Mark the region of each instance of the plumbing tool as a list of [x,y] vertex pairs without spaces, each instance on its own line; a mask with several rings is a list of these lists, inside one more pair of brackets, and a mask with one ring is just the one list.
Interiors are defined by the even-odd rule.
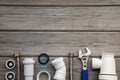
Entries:
[[16,57],[17,61],[17,80],[20,80],[20,53],[17,53],[13,55]]
[[37,75],[36,80],[39,80],[40,75],[45,73],[48,77],[48,80],[52,79],[51,78],[50,73],[47,71],[40,71]]
[[81,76],[81,80],[88,80],[88,72],[87,65],[88,59],[91,54],[91,52],[87,47],[85,48],[87,52],[86,53],[82,53],[81,49],[80,51],[79,49],[79,54],[78,58],[80,58],[82,62],[82,67]]
[[26,58],[23,60],[24,68],[24,72],[25,80],[33,80],[34,72],[34,68],[35,60],[32,59],[34,58]]
[[6,73],[5,78],[7,80],[15,80],[15,73],[11,71],[10,71]]
[[69,69],[70,73],[70,77],[69,75],[70,79],[71,80],[73,80],[73,55],[75,54],[71,53],[69,55],[69,62],[70,60],[69,65],[70,69],[69,67],[70,71]]
[[101,59],[97,58],[93,58],[92,61],[92,68],[95,69],[99,69],[100,67],[100,73],[98,78],[100,79],[98,80],[118,80],[118,75],[116,73],[116,68],[114,54],[110,53],[104,53],[103,55],[102,53],[102,58]]

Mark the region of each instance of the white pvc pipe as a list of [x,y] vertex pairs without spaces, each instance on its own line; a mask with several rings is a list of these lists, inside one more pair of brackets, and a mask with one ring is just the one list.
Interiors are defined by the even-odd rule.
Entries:
[[54,77],[55,80],[65,80],[66,76],[66,67],[62,57],[60,57],[52,61],[52,63],[54,66],[56,70]]
[[102,56],[102,60],[101,58],[102,62],[101,69],[100,70],[100,74],[114,74],[115,76],[116,72],[116,67],[115,63],[114,54],[106,53],[108,54],[103,54]]
[[48,80],[52,79],[51,78],[50,73],[47,71],[40,71],[37,75],[36,80],[39,80],[40,75],[44,73],[48,75]]
[[95,69],[99,69],[100,68],[102,64],[102,60],[98,58],[92,58],[92,68]]
[[25,80],[33,80],[34,70],[34,66],[35,60],[32,59],[34,58],[26,58],[23,60],[24,68],[24,72]]
[[118,80],[118,78],[116,72],[116,64],[115,63],[114,54],[110,53],[104,53],[103,55],[102,53],[102,58],[101,59],[97,58],[93,58],[92,61],[92,68],[95,69],[99,69],[100,68],[99,80]]

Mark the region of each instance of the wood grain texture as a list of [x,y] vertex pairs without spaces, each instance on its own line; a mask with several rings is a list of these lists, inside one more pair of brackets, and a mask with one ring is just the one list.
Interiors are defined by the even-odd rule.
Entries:
[[0,6],[0,30],[33,30],[31,31],[37,30],[35,31],[44,30],[49,30],[47,31],[54,30],[60,30],[65,31],[63,30],[78,31],[120,31],[120,26],[119,28],[120,22],[120,7],[19,7],[11,6],[13,7],[4,6]]
[[120,5],[120,1],[118,0],[43,0],[45,1],[41,0],[11,0],[13,1],[7,0],[1,0],[0,3],[0,5]]
[[75,53],[76,56],[78,53],[79,48],[88,47],[92,52],[93,53],[92,56],[99,56],[102,54],[100,53],[110,52],[115,53],[115,54],[117,57],[120,56],[120,42],[119,37],[120,39],[120,33],[118,32],[36,32],[32,33],[24,32],[19,33],[15,32],[7,33],[1,32],[0,35],[0,54],[10,54],[18,52],[22,53],[22,55],[31,54],[35,55],[44,52],[49,53],[47,54],[51,55],[68,56],[68,53]]
[[[79,60],[76,56],[78,55],[78,51],[81,47],[84,52],[84,47],[88,47],[92,52],[92,56],[90,57],[88,65],[89,75],[89,80],[97,80],[98,78],[99,70],[92,70],[91,62],[91,58],[94,57],[100,57],[102,52],[103,53],[110,52],[115,54],[117,73],[119,76],[120,74],[120,40],[120,26],[119,28],[120,22],[120,1],[118,0],[91,0],[93,1],[85,0],[43,0],[45,1],[39,0],[11,0],[13,1],[7,0],[1,0],[0,3],[0,55],[12,55],[14,53],[20,52],[22,56],[21,59],[21,80],[24,80],[22,60],[26,57],[30,55],[38,55],[41,53],[45,52],[49,54],[50,56],[50,60],[51,60],[55,59],[58,55],[60,57],[64,57],[65,62],[67,67],[67,75],[66,80],[69,80],[69,60],[68,53],[74,53],[75,55],[73,63],[73,79],[76,80],[80,80],[81,64]],[[5,73],[9,71],[5,67],[5,62],[8,58],[9,59],[13,57],[2,57],[0,56],[0,80],[4,80]],[[33,56],[34,60],[36,60],[35,69],[35,73],[34,80],[35,80],[37,73],[42,69],[39,69],[39,63],[38,65],[37,57]],[[52,77],[51,80],[53,80],[53,75],[54,77],[55,70],[53,66],[52,66],[46,71],[49,71]],[[40,79],[45,80],[47,80],[47,76],[43,75]],[[17,67],[13,70],[16,74],[17,72]],[[120,77],[118,77],[118,80],[120,80]],[[2,6],[5,5],[7,6]]]

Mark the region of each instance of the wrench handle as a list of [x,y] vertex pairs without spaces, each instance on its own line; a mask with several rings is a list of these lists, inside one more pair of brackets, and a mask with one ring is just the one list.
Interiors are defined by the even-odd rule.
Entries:
[[88,80],[88,70],[82,70],[81,73],[81,80]]

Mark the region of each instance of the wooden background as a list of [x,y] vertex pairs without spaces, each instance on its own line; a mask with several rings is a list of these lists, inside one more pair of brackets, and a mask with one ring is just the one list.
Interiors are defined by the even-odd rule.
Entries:
[[[69,52],[74,53],[75,56],[73,60],[74,64],[73,69],[73,79],[76,80],[80,80],[81,63],[80,62],[78,58],[77,60],[78,49],[80,48],[84,49],[83,48],[87,46],[92,52],[92,54],[89,61],[89,67],[88,65],[89,71],[89,80],[97,80],[98,76],[99,70],[92,70],[91,63],[91,58],[96,57],[100,57],[101,53],[103,53],[110,52],[115,54],[116,63],[117,67],[117,74],[120,75],[120,1],[118,0],[0,0],[0,55],[11,55],[14,53],[20,52],[22,56],[21,59],[21,80],[24,80],[23,73],[23,67],[22,60],[26,57],[28,57],[25,55],[38,55],[43,52],[49,53],[51,61],[57,57],[64,57],[65,63],[66,61],[67,71],[67,75],[66,80],[69,80]],[[9,71],[5,68],[5,61],[14,57],[6,57],[0,56],[0,80],[5,80],[4,77],[5,73]],[[35,69],[35,74],[34,78],[35,78],[37,73],[40,71],[37,60],[37,56],[32,57],[36,60]],[[53,77],[55,70],[53,66],[48,70],[50,72],[52,77]],[[46,80],[47,78],[42,76],[41,80]],[[17,68],[17,67],[12,71],[16,72]]]

